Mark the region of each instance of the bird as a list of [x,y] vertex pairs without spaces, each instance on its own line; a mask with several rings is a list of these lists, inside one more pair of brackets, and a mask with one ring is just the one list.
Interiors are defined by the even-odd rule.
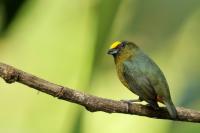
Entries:
[[107,54],[112,55],[114,58],[117,74],[120,80],[124,86],[130,90],[130,91],[139,96],[139,98],[134,100],[135,99],[126,101],[129,102],[137,102],[146,101],[150,107],[151,106],[154,110],[159,110],[159,107],[158,102],[164,104],[166,107],[171,118],[175,118],[174,119],[178,117],[176,108],[175,107],[172,101],[167,81],[163,73],[157,64],[147,55],[138,47],[135,43],[127,41],[117,41],[112,44],[108,50]]

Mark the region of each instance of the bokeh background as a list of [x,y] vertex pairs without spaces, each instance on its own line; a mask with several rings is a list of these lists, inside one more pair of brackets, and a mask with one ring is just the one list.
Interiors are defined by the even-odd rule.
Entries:
[[[95,95],[118,100],[123,99],[137,98],[123,86],[118,79],[116,74],[113,60],[111,56],[106,55],[106,51],[112,42],[118,40],[128,40],[136,43],[157,62],[164,72],[169,83],[172,97],[175,105],[200,110],[200,44],[200,0],[169,0],[165,1],[157,0],[83,0],[0,0],[0,61],[14,66],[21,69],[53,82]],[[93,113],[87,112],[83,107],[64,101],[59,100],[46,94],[37,91],[20,84],[16,84],[8,85],[0,78],[0,132],[3,133],[107,133],[128,133],[132,132],[147,133],[153,133],[157,132],[168,133],[191,132],[195,133],[200,132],[200,124],[151,119],[143,117],[119,114],[109,114],[101,112]]]

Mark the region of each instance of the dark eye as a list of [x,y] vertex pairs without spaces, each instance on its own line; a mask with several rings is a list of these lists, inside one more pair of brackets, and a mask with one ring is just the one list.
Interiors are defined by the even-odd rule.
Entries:
[[126,44],[125,42],[122,42],[120,46],[122,48],[124,48]]

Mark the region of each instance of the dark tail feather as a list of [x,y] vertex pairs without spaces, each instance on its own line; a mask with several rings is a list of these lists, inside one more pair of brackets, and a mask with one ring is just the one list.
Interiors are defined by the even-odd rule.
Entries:
[[164,105],[165,104],[168,111],[172,119],[173,117],[174,119],[178,117],[177,115],[177,111],[172,101],[171,100],[169,101],[164,101]]

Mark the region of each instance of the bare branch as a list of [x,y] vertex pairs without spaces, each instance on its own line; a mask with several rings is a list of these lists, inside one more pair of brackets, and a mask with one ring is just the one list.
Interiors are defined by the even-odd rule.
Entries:
[[15,81],[23,84],[40,91],[58,98],[64,100],[84,106],[87,110],[92,112],[101,111],[109,113],[120,113],[136,115],[144,116],[159,119],[168,119],[178,121],[193,122],[200,123],[200,111],[197,111],[189,109],[177,107],[178,116],[179,118],[174,119],[170,118],[170,117],[166,109],[167,108],[162,107],[157,111],[153,110],[151,107],[144,105],[138,104],[132,103],[134,104],[129,104],[119,101],[112,100],[98,97],[87,94],[65,87],[52,83],[32,75],[17,69],[11,66],[1,63],[0,64],[0,77],[1,77],[8,83],[14,83]]

